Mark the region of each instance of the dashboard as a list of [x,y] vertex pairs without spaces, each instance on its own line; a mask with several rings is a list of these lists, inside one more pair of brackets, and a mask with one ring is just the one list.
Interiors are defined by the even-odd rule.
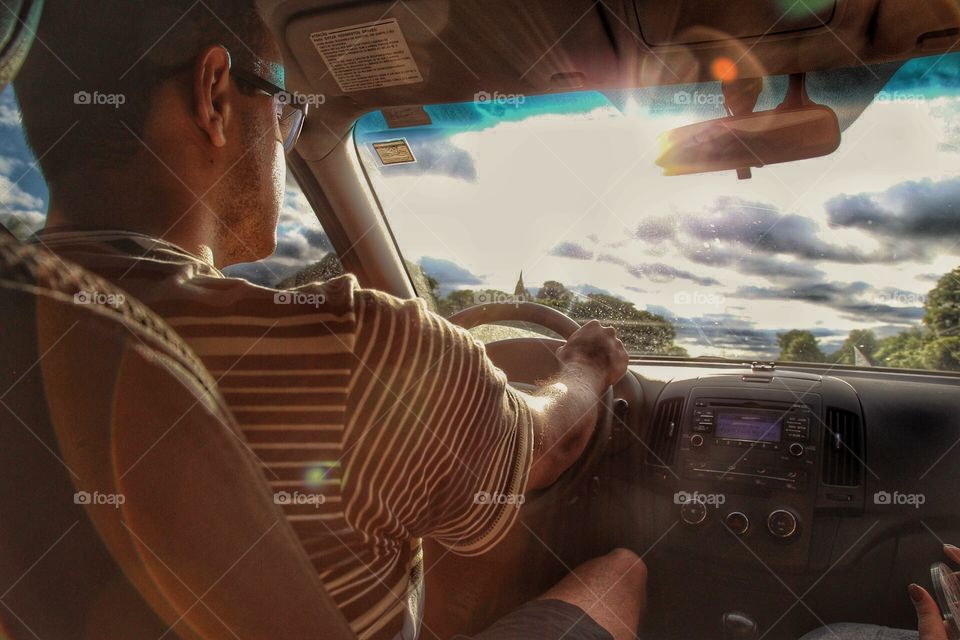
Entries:
[[719,619],[728,611],[742,611],[754,618],[765,637],[793,640],[826,623],[852,621],[915,629],[915,616],[904,589],[911,582],[929,586],[929,565],[943,559],[942,544],[960,540],[960,381],[957,376],[846,368],[778,368],[686,363],[636,363],[630,367],[642,390],[612,444],[603,489],[591,508],[591,519],[609,527],[596,546],[628,544],[648,562],[650,580],[647,631],[656,637],[678,638],[720,635]]
[[778,375],[751,372],[747,374],[703,376],[671,383],[661,393],[649,427],[646,466],[651,487],[660,489],[653,518],[681,522],[681,529],[667,543],[697,552],[699,541],[710,540],[704,554],[735,556],[742,545],[772,567],[803,570],[808,564],[816,511],[858,513],[864,509],[864,447],[863,420],[858,396],[852,386],[836,378],[798,373]]
[[[605,453],[576,495],[543,496],[528,502],[508,537],[490,553],[477,558],[459,558],[427,543],[427,592],[448,594],[441,612],[427,607],[427,622],[438,638],[447,637],[443,630],[477,632],[524,601],[535,598],[580,563],[618,546],[634,550],[648,566],[648,602],[644,634],[664,640],[722,636],[721,616],[737,610],[756,620],[762,636],[771,640],[793,640],[828,622],[865,622],[907,629],[916,621],[904,588],[911,582],[929,585],[929,564],[943,560],[942,544],[960,543],[960,380],[957,376],[836,367],[775,368],[685,361],[635,361],[614,390],[613,425]],[[532,384],[553,374],[547,352],[558,347],[556,341],[524,339],[487,344],[488,354],[513,382]]]

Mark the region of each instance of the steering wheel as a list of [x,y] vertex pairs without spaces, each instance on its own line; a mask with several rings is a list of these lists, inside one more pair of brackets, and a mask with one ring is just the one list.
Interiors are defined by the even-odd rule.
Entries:
[[[581,327],[578,323],[558,310],[535,302],[481,304],[464,309],[450,317],[449,321],[466,329],[502,321],[522,321],[543,327],[567,339]],[[613,387],[608,387],[600,400],[600,410],[596,429],[581,455],[559,478],[553,485],[537,493],[534,497],[557,491],[566,495],[582,485],[605,451],[611,435],[613,420]],[[548,376],[539,376],[541,380],[560,371],[562,365],[556,356],[556,351],[565,342],[548,338],[537,339],[523,338],[513,338],[488,344],[487,348],[492,360],[500,366],[496,353],[513,352],[513,361],[529,364],[531,360],[538,361],[539,366],[524,366],[523,369],[549,373]],[[511,371],[507,370],[508,376],[518,386],[535,386],[539,379],[515,380],[510,376]],[[521,351],[520,358],[516,353],[517,349]]]

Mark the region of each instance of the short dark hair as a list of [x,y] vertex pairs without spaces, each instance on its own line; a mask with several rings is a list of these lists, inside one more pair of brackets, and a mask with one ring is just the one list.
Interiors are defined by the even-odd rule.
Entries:
[[66,180],[75,167],[112,167],[130,159],[138,150],[155,88],[178,71],[187,69],[205,47],[221,43],[230,51],[234,65],[248,66],[267,51],[272,37],[253,0],[47,0],[36,43],[15,85],[27,137],[52,191]]

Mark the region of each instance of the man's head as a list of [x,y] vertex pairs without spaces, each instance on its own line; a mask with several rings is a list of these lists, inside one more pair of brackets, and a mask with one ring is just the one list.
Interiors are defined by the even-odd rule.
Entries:
[[210,251],[219,266],[266,257],[274,250],[276,226],[283,195],[284,161],[275,101],[269,94],[270,85],[285,86],[278,48],[252,0],[150,0],[49,0],[36,45],[15,85],[28,138],[51,190],[51,224],[120,228],[161,236],[192,250]]

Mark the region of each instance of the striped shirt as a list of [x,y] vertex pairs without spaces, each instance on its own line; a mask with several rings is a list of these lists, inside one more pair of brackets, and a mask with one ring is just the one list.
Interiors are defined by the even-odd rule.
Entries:
[[533,427],[529,410],[470,334],[429,312],[422,300],[403,300],[359,287],[351,275],[282,292],[226,277],[211,265],[172,244],[128,231],[52,231],[42,234],[43,245],[111,281],[155,310],[183,337],[210,370],[287,517],[329,593],[361,639],[413,638],[417,635],[422,604],[422,537],[432,537],[460,555],[484,554],[506,534],[518,514],[518,501],[510,498],[524,492],[532,459]]

